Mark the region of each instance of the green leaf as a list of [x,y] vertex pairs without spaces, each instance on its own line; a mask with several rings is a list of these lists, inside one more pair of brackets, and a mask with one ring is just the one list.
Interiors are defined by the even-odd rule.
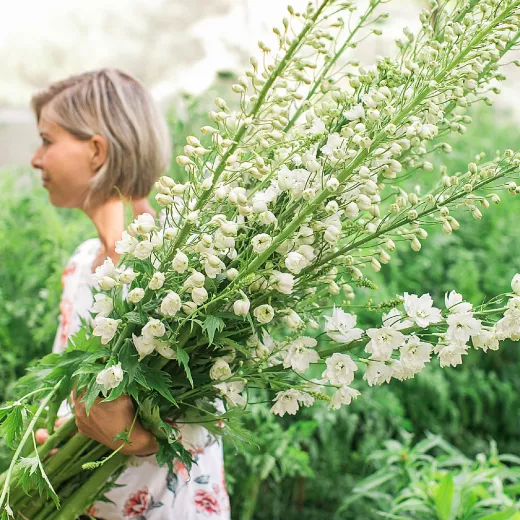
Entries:
[[189,356],[187,352],[183,350],[180,346],[177,346],[177,360],[179,364],[183,366],[187,377],[190,382],[192,389],[194,386],[193,380],[192,378],[191,371],[189,367]]
[[5,420],[3,422],[1,432],[2,436],[6,443],[11,449],[15,449],[20,441],[22,436],[22,432],[24,424],[24,408],[21,406],[15,406],[6,416]]
[[[514,520],[512,519],[516,517],[517,511],[515,507],[511,507],[507,509],[500,512],[490,514],[483,517],[482,516],[480,520]],[[520,518],[520,515],[517,516]]]
[[434,498],[437,512],[440,520],[450,520],[451,516],[450,514],[455,490],[452,475],[448,472],[444,477],[440,483]]
[[91,408],[95,402],[103,388],[93,379],[92,379],[87,388],[87,390],[82,400],[85,404],[87,416],[89,413]]
[[158,439],[159,449],[156,455],[157,462],[161,466],[167,465],[170,471],[173,472],[173,461],[178,458],[186,467],[189,472],[193,463],[193,460],[190,454],[179,441],[171,443],[162,439]]
[[155,390],[171,403],[177,406],[177,403],[170,391],[171,384],[171,377],[164,371],[152,368],[146,365],[142,365],[141,369],[144,377],[150,388]]
[[146,323],[146,318],[141,315],[140,313],[133,311],[123,314],[123,318],[127,320],[128,322],[133,323],[140,325],[145,325]]
[[131,340],[127,339],[120,350],[118,355],[118,359],[122,366],[123,370],[128,376],[128,381],[130,385],[135,378],[136,374],[140,369],[137,352]]
[[209,341],[210,346],[214,340],[215,332],[217,331],[221,332],[225,327],[225,323],[220,317],[212,315],[208,315],[205,319],[202,326],[203,332],[207,334]]

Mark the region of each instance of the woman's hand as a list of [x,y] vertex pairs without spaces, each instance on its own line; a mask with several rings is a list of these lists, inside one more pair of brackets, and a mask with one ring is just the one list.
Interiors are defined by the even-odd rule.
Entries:
[[[76,399],[74,394],[75,406],[75,419],[79,432],[97,441],[114,450],[120,447],[124,442],[120,440],[113,441],[115,437],[122,432],[129,431],[134,420],[135,410],[132,400],[129,396],[123,395],[113,401],[105,402],[98,398],[90,410],[88,418],[84,403]],[[125,444],[120,452],[127,455],[145,456],[155,454],[159,449],[154,435],[143,427],[137,418],[129,436],[130,444]]]

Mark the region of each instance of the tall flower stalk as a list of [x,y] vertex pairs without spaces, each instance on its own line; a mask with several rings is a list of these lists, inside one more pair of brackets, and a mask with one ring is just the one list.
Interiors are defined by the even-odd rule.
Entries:
[[[178,424],[199,422],[215,435],[241,436],[236,420],[248,405],[248,388],[261,387],[273,392],[272,413],[283,415],[320,400],[337,410],[359,396],[361,380],[370,386],[413,377],[434,358],[443,366],[457,366],[470,349],[495,350],[505,338],[520,339],[520,280],[515,275],[511,292],[475,309],[454,291],[446,295],[444,308],[436,307],[427,292],[421,296],[405,294],[379,304],[382,326],[363,330],[352,312],[356,286],[375,288],[366,271],[378,271],[404,243],[419,252],[428,226],[439,225],[446,234],[460,229],[455,215],[468,210],[478,221],[491,203],[500,203],[499,190],[515,194],[520,155],[510,150],[488,162],[481,155],[458,174],[434,165],[429,155],[451,152],[451,146],[442,140],[452,132],[463,133],[471,120],[465,109],[482,99],[489,104],[503,79],[498,62],[519,40],[520,0],[436,3],[420,14],[421,28],[415,35],[406,28],[395,58],[380,58],[374,67],[361,67],[347,52],[380,29],[372,26],[387,16],[379,11],[386,1],[372,0],[361,13],[352,1],[325,0],[299,14],[290,7],[281,27],[274,30],[279,47],[274,51],[261,42],[262,60],[251,58],[251,69],[231,88],[240,98],[235,111],[220,97],[200,137],[190,136],[178,163],[186,169],[188,180],[183,184],[163,176],[157,183],[157,201],[164,209],[159,220],[142,214],[127,228],[117,246],[124,268],[115,267],[109,259],[95,271],[99,289],[92,307],[93,320],[75,336],[64,354],[47,356],[29,370],[17,387],[19,399],[0,410],[6,440],[15,451],[9,471],[0,477],[2,520],[18,513],[28,518],[75,518],[108,489],[129,460],[76,432],[73,418],[38,449],[30,449],[34,426],[44,417],[52,428],[58,407],[75,386],[89,410],[100,395],[110,401],[126,393],[133,398],[139,420],[156,435],[159,446],[157,464],[170,464],[177,457],[189,467],[192,457],[178,440]],[[322,366],[321,380],[308,378],[310,366]],[[420,189],[407,193],[403,187],[412,176]],[[44,499],[53,496],[60,510]],[[119,437],[128,443],[130,430]]]

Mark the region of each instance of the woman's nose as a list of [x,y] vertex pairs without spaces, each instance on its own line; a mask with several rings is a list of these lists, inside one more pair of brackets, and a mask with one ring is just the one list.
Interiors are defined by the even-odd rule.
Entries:
[[31,164],[33,168],[37,169],[41,169],[41,156],[39,152],[39,150],[37,150],[34,154],[31,160]]

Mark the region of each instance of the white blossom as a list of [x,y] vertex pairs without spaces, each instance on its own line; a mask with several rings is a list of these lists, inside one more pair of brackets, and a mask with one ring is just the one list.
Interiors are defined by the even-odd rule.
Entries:
[[95,302],[91,308],[90,312],[98,315],[103,317],[107,317],[112,311],[114,307],[113,304],[113,300],[106,295],[101,293],[99,293],[94,295]]
[[93,335],[101,337],[101,343],[106,344],[115,336],[117,329],[122,320],[118,319],[117,320],[101,316],[97,316],[94,320],[94,324]]
[[333,385],[350,385],[354,379],[354,374],[358,369],[356,364],[349,355],[339,353],[335,353],[326,360],[327,369],[323,372],[322,377],[328,380]]
[[197,305],[201,305],[207,300],[209,296],[207,290],[203,287],[194,287],[191,292],[191,296],[193,301]]
[[363,106],[361,105],[357,105],[348,110],[349,111],[344,111],[343,114],[345,118],[351,121],[359,119],[364,119],[365,117],[365,111]]
[[357,319],[356,315],[346,313],[340,308],[334,306],[332,316],[324,316],[327,322],[325,326],[325,331],[328,337],[337,342],[344,343],[349,343],[362,337],[363,330],[355,327]]
[[300,337],[290,343],[285,350],[284,355],[285,353],[283,364],[285,368],[291,368],[298,373],[302,373],[306,371],[311,363],[316,363],[319,359],[319,354],[311,348],[316,346],[317,342],[314,338],[306,337]]
[[267,250],[270,246],[272,242],[272,237],[265,233],[260,234],[256,235],[252,238],[252,243],[253,251],[259,254]]
[[186,279],[183,285],[183,288],[186,289],[200,288],[204,286],[205,279],[205,275],[195,270],[192,270],[192,274]]
[[308,264],[308,261],[303,254],[293,251],[288,254],[285,260],[285,264],[288,270],[295,274],[299,274],[303,268],[304,269]]
[[516,273],[511,282],[511,287],[514,293],[518,295],[520,295],[520,274]]
[[274,317],[274,310],[271,306],[267,304],[263,304],[255,308],[253,312],[254,317],[261,323],[265,324],[271,322]]
[[149,318],[148,323],[143,327],[142,332],[143,336],[148,339],[154,337],[162,337],[166,332],[165,326],[160,320],[153,318]]
[[123,231],[121,240],[116,242],[115,247],[115,252],[121,255],[129,253],[133,253],[138,244],[138,240],[134,237],[130,235],[127,231]]
[[396,330],[402,330],[413,326],[413,322],[409,320],[404,319],[400,311],[396,308],[392,308],[388,313],[384,314],[383,313],[382,322],[385,327],[390,327]]
[[466,355],[467,353],[468,346],[464,344],[451,343],[446,345],[440,343],[435,346],[434,351],[439,357],[441,367],[450,366],[454,367],[462,363],[462,355]]
[[270,410],[272,414],[278,415],[281,417],[285,415],[286,413],[290,415],[295,415],[299,408],[299,401],[302,398],[301,393],[299,390],[292,388],[285,391],[278,392],[275,397],[273,401],[275,403]]
[[383,327],[378,329],[376,328],[367,329],[366,333],[371,339],[364,349],[367,353],[372,354],[371,359],[375,359],[381,361],[387,361],[391,359],[393,351],[403,344],[405,337],[401,332],[391,327]]
[[145,260],[145,259],[149,258],[153,250],[153,244],[148,240],[143,240],[138,244],[133,252],[133,255],[137,258],[141,260]]
[[432,345],[426,342],[421,341],[419,337],[414,335],[408,337],[406,342],[400,349],[400,361],[404,367],[414,372],[417,372],[423,368],[427,362],[431,360]]
[[140,274],[133,271],[133,268],[126,268],[120,275],[119,279],[121,283],[125,284],[129,284]]
[[134,221],[128,228],[128,233],[133,236],[146,235],[155,229],[155,220],[153,216],[147,213],[143,213],[137,217]]
[[472,304],[463,301],[462,296],[454,290],[445,294],[445,304],[447,309],[452,313],[465,313],[471,311],[472,307]]
[[248,314],[249,312],[250,306],[250,302],[248,298],[244,295],[244,298],[236,301],[233,304],[233,310],[236,315],[240,316],[244,316]]
[[157,290],[161,289],[164,284],[165,280],[165,276],[163,272],[156,271],[153,275],[149,282],[148,287],[152,290]]
[[376,361],[368,361],[367,367],[364,375],[362,379],[366,380],[369,386],[380,385],[384,383],[384,382],[389,383],[392,377],[392,366],[384,362]]
[[213,364],[209,372],[209,375],[212,380],[221,380],[229,378],[232,374],[231,369],[227,361],[219,357]]
[[153,352],[155,348],[154,342],[154,338],[151,336],[137,336],[134,334],[132,334],[133,343],[139,355],[139,360],[141,360],[145,357]]
[[219,390],[226,400],[229,405],[233,407],[240,406],[246,406],[246,400],[241,394],[245,387],[245,383],[237,381],[225,383],[220,383],[212,385]]
[[355,399],[360,395],[359,391],[350,387],[345,384],[337,389],[331,398],[328,408],[329,410],[333,409],[336,410],[340,409],[342,405],[350,405],[353,399]]
[[274,289],[283,294],[292,294],[295,281],[294,276],[289,273],[285,273],[278,271],[274,270],[271,277],[270,276],[269,282]]
[[163,315],[168,316],[175,316],[180,309],[182,304],[180,296],[175,292],[170,290],[161,302],[160,311]]
[[451,314],[447,317],[447,322],[449,326],[445,337],[451,342],[460,343],[467,343],[471,337],[479,334],[481,330],[481,321],[475,318],[471,312],[464,312]]
[[103,387],[104,391],[107,392],[112,389],[117,387],[122,382],[123,378],[123,371],[120,363],[119,363],[110,367],[106,368],[97,374],[96,379],[96,383]]
[[172,264],[173,268],[176,272],[181,274],[185,272],[188,267],[189,260],[188,259],[187,255],[182,252],[183,251],[178,250],[172,262]]
[[154,340],[154,347],[157,352],[163,357],[164,357],[168,359],[177,359],[177,352],[170,346],[166,342],[155,339]]
[[488,349],[493,350],[498,350],[499,346],[499,340],[494,329],[488,330],[482,329],[478,335],[472,337],[472,341],[474,348],[481,349],[486,353]]
[[297,330],[303,327],[304,323],[300,316],[292,309],[284,310],[284,314],[281,318],[281,321],[285,323],[289,328],[293,330]]
[[405,292],[404,295],[404,306],[408,316],[420,327],[425,328],[429,326],[430,324],[442,321],[441,313],[440,309],[433,307],[433,300],[429,294],[425,294],[420,297],[413,294],[411,295]]
[[136,304],[140,301],[141,301],[145,294],[145,293],[144,289],[138,287],[133,289],[128,293],[127,298],[128,301],[134,304]]

